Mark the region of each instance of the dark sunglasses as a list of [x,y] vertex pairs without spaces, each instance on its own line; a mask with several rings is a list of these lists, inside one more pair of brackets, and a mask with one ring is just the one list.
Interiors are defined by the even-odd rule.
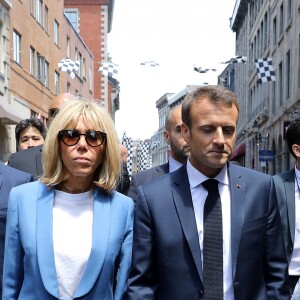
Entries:
[[87,144],[93,147],[98,147],[102,145],[106,139],[107,136],[106,133],[99,131],[90,130],[85,133],[80,133],[76,130],[71,130],[67,129],[65,130],[61,130],[58,135],[59,139],[66,145],[68,146],[72,146],[76,145],[79,141],[81,136],[85,136],[85,141],[86,139]]
[[57,108],[51,108],[53,109],[49,109],[48,112],[48,117],[54,118],[59,111],[59,109]]

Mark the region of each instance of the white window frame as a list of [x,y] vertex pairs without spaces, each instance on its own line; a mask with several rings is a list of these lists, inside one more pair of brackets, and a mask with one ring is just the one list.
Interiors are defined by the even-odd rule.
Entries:
[[30,75],[35,76],[35,49],[32,47],[30,47]]
[[45,14],[44,23],[45,21],[44,25],[45,31],[47,33],[49,33],[49,10],[47,6],[45,4]]
[[44,85],[45,81],[45,57],[43,56],[38,53],[37,54],[37,80],[43,83]]
[[21,36],[18,32],[14,30],[13,33],[13,49],[14,61],[20,65],[21,65],[21,41],[22,37]]
[[54,23],[54,43],[57,45],[59,45],[59,24],[57,20],[55,18]]
[[55,71],[54,76],[54,91],[57,96],[59,93],[59,73]]
[[36,0],[36,19],[38,23],[42,25],[43,19],[43,9],[42,11],[43,5],[43,1],[41,0]]

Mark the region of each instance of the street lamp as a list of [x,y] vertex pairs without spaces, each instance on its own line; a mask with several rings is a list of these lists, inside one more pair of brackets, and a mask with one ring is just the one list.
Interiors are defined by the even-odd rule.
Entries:
[[255,120],[252,127],[253,131],[254,134],[257,135],[259,131],[260,127],[257,121]]

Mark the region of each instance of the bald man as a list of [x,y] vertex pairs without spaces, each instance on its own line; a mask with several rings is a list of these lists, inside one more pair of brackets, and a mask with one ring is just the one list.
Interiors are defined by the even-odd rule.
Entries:
[[166,117],[164,134],[164,138],[166,142],[170,148],[170,154],[168,162],[164,164],[160,165],[133,175],[132,176],[128,196],[131,197],[134,201],[138,201],[137,200],[138,187],[143,184],[156,178],[174,171],[178,169],[181,165],[185,163],[189,154],[190,150],[189,145],[185,142],[181,133],[181,123],[182,125],[181,111],[182,107],[181,104],[172,108],[168,113]]
[[50,125],[55,116],[58,112],[60,107],[67,101],[75,99],[75,97],[73,94],[67,93],[62,93],[54,97],[49,106],[48,113],[48,118],[47,123],[48,129]]
[[[11,154],[8,163],[8,165],[14,168],[33,175],[36,179],[42,175],[43,171],[41,159],[42,153],[42,145],[38,146],[17,152]],[[53,119],[57,113],[60,107],[66,102],[75,99],[75,96],[69,93],[62,93],[54,97],[49,106],[48,113],[48,117],[47,126],[49,127]]]

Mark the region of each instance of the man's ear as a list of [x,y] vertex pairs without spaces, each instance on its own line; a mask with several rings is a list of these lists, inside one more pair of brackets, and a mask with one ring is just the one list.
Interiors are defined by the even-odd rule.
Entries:
[[164,138],[167,144],[169,145],[170,143],[170,136],[169,131],[165,130],[164,129],[164,133],[162,134],[164,134]]
[[189,128],[186,124],[182,123],[181,128],[181,133],[185,142],[189,145],[190,139],[190,132]]
[[296,144],[293,144],[292,146],[292,150],[296,157],[299,158],[300,158],[300,145]]

